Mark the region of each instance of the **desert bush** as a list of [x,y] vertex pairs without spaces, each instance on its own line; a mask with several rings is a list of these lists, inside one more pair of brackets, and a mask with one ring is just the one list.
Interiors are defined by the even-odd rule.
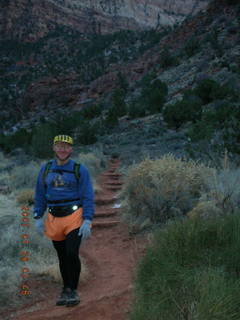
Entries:
[[202,218],[207,218],[210,216],[221,216],[223,212],[222,211],[221,209],[217,207],[215,202],[212,200],[205,200],[207,201],[200,200],[198,204],[190,211],[187,214],[188,217],[192,219],[201,217]]
[[75,157],[72,159],[76,161],[76,162],[81,163],[87,167],[90,173],[93,178],[96,178],[99,173],[104,169],[106,168],[106,159],[102,152],[99,150],[94,150],[94,152],[82,153],[80,153]]
[[201,198],[205,200],[209,200],[213,202],[219,210],[221,210],[222,214],[228,214],[236,212],[238,210],[240,203],[240,169],[223,169],[222,171],[216,172],[210,177],[208,179],[206,191],[202,194]]
[[126,217],[131,223],[135,224],[138,220],[141,224],[145,219],[149,219],[153,223],[160,223],[165,222],[170,218],[177,215],[183,215],[195,206],[200,196],[202,188],[205,188],[207,179],[211,175],[213,170],[203,165],[193,161],[189,161],[178,159],[172,155],[168,154],[159,159],[155,160],[146,159],[138,165],[134,166],[130,169],[126,179],[122,193],[122,197],[125,203],[124,209],[126,213]]
[[164,228],[155,232],[153,243],[138,266],[135,287],[135,302],[130,316],[130,320],[164,320],[187,319],[210,320],[214,319],[223,320],[227,319],[238,320],[240,316],[239,292],[240,282],[239,278],[240,254],[238,249],[240,244],[240,214],[225,216],[221,218],[201,219],[186,219],[173,221]]
[[17,195],[16,199],[18,204],[21,205],[33,205],[34,203],[34,189],[24,189],[20,191]]
[[10,190],[13,190],[23,188],[33,188],[35,185],[37,178],[37,177],[39,170],[39,164],[36,162],[32,161],[27,164],[28,165],[22,166],[17,166],[12,169],[9,175],[9,179],[8,181]]

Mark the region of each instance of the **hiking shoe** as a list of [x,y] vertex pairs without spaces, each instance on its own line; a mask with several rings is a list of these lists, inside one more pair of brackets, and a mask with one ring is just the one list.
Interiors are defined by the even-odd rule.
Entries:
[[68,297],[69,293],[70,295],[71,289],[69,288],[63,288],[61,293],[56,302],[56,305],[60,306],[62,305],[66,305]]
[[78,294],[77,290],[71,290],[71,291],[68,295],[66,305],[67,307],[76,305],[80,302],[80,298]]

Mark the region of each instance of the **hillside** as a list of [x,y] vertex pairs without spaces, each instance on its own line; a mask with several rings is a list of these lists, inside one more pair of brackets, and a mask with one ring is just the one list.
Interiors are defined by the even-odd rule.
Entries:
[[[122,31],[107,36],[97,35],[87,36],[66,27],[58,29],[35,43],[20,44],[15,41],[6,41],[1,48],[1,66],[5,66],[0,78],[6,83],[1,94],[2,104],[8,106],[3,115],[3,128],[6,134],[15,124],[15,131],[19,128],[30,129],[47,121],[64,118],[65,130],[75,130],[76,139],[84,143],[102,143],[108,152],[121,149],[127,152],[127,159],[139,153],[157,155],[170,151],[181,155],[194,156],[203,155],[201,148],[220,153],[226,148],[233,154],[239,154],[239,137],[236,130],[239,119],[239,79],[240,75],[239,54],[239,4],[229,1],[213,1],[205,12],[200,12],[194,17],[186,19],[182,25],[157,31]],[[87,116],[79,111],[86,107],[92,107]],[[88,134],[84,133],[84,127],[88,128]],[[2,135],[3,147],[6,138]],[[73,119],[69,116],[75,111]]]

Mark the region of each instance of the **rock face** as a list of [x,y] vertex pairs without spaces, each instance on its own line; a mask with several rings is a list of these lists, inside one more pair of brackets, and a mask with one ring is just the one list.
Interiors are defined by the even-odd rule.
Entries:
[[16,0],[14,1],[6,0],[0,2],[0,37],[4,39],[17,39],[25,41],[33,41],[42,37],[57,26],[65,26],[70,27],[85,33],[109,33],[123,29],[135,29],[158,28],[163,25],[172,25],[182,20],[187,16],[193,14],[206,7],[210,0],[40,0]]

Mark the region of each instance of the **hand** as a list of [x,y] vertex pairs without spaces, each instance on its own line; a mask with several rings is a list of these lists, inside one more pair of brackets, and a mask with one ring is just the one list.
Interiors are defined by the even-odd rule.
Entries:
[[87,220],[84,220],[79,230],[78,235],[81,236],[82,236],[82,241],[86,240],[89,236],[90,238],[91,232],[91,221],[86,219]]
[[44,231],[44,225],[43,218],[41,218],[36,220],[35,221],[35,227],[37,232],[41,235],[43,235]]

